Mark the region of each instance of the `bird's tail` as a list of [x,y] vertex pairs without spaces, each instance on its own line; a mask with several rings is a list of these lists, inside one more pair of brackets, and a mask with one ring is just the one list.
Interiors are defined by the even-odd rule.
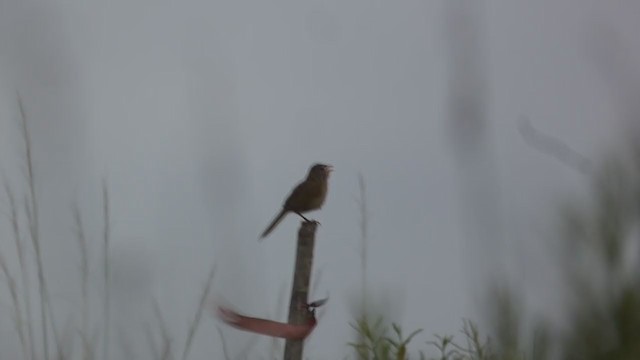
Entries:
[[279,223],[284,217],[287,213],[287,210],[283,209],[282,209],[280,213],[275,217],[271,223],[261,235],[259,239],[259,241],[266,237]]

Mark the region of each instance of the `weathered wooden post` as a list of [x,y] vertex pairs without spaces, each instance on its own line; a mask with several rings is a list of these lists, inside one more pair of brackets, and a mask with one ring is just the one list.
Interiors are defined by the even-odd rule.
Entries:
[[[310,281],[312,270],[315,239],[315,234],[318,223],[313,221],[309,222],[303,221],[299,229],[298,234],[296,257],[289,309],[288,323],[297,325],[307,323],[309,314],[307,309]],[[304,339],[300,340],[286,340],[284,355],[284,360],[302,360],[304,343]]]

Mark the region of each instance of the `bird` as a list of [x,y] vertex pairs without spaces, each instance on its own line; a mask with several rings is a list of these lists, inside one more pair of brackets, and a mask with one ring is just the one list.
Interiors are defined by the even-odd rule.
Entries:
[[281,210],[261,235],[259,240],[267,237],[289,212],[293,212],[303,218],[306,222],[312,222],[302,214],[307,212],[320,209],[324,205],[328,190],[328,181],[329,175],[334,168],[330,165],[316,163],[310,167],[306,179],[297,185],[286,199]]

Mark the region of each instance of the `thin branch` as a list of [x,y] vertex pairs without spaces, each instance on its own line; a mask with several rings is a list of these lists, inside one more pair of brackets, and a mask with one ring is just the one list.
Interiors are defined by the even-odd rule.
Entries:
[[222,331],[220,327],[221,326],[216,325],[217,330],[221,341],[223,354],[225,360],[231,360],[231,359],[228,352],[226,342]]
[[[276,302],[277,306],[276,305],[276,310],[273,318],[277,319],[282,317],[284,309],[285,310],[282,304],[285,304],[285,298],[287,294],[287,284],[283,283],[280,288]],[[282,340],[278,338],[274,337],[271,340],[271,358],[274,359],[278,358],[278,354],[282,351],[281,349],[281,345]]]
[[[73,332],[73,324],[74,322],[72,316],[69,316],[65,325],[64,330],[62,335],[58,353],[58,360],[64,360],[73,358],[73,343],[74,337],[72,336]],[[66,348],[67,352],[64,352]]]
[[152,354],[152,359],[160,359],[160,353],[158,352],[157,347],[154,336],[153,329],[150,323],[146,322],[145,322],[144,326],[146,339]]
[[259,335],[255,334],[247,340],[247,345],[238,352],[236,357],[234,358],[237,359],[248,359],[248,355],[247,355],[255,345],[256,344],[258,343],[257,339]]
[[187,337],[185,345],[182,356],[182,360],[186,360],[188,356],[193,339],[199,325],[206,303],[206,299],[207,299],[215,272],[216,267],[214,263],[211,268],[205,287],[203,290],[195,316],[189,328]]
[[117,333],[118,339],[120,343],[120,349],[122,349],[122,355],[123,353],[125,359],[136,359],[135,353],[132,346],[131,342],[127,336],[126,337],[125,331],[121,326],[117,326]]
[[14,240],[19,263],[22,287],[22,294],[25,305],[28,351],[25,355],[25,359],[33,359],[35,352],[35,347],[33,333],[30,293],[29,278],[29,274],[24,252],[19,224],[18,213],[18,208],[14,197],[7,180],[4,178],[4,184],[5,190],[9,203],[11,214],[11,221]]
[[90,339],[87,333],[83,333],[81,329],[77,329],[78,333],[82,342],[83,360],[91,360],[95,358],[94,350],[96,342],[96,337],[95,331],[93,336]]
[[368,228],[368,212],[366,198],[366,187],[364,177],[361,172],[358,174],[359,194],[359,201],[358,201],[361,219],[360,220],[361,242],[361,272],[362,280],[361,291],[362,313],[365,318],[367,314],[366,291],[367,293],[367,250]]
[[[81,316],[81,331],[83,334],[88,332],[89,318],[88,282],[89,271],[88,264],[88,252],[86,238],[78,204],[74,203],[72,207],[72,214],[74,219],[76,236],[80,250],[81,260],[80,268],[81,276],[82,311]],[[84,348],[83,351],[83,359],[88,360],[89,356],[88,349]]]
[[154,299],[153,306],[153,311],[156,318],[159,324],[162,338],[163,347],[160,359],[163,360],[167,360],[173,358],[171,350],[171,338],[170,336],[158,304],[156,299]]
[[105,180],[103,179],[102,183],[103,205],[103,239],[104,269],[104,278],[105,298],[103,312],[104,323],[103,346],[103,360],[108,360],[109,339],[110,327],[110,263],[109,259],[110,243],[110,213],[108,188]]
[[[33,170],[32,145],[27,123],[26,113],[19,93],[17,97],[22,127],[22,132],[25,149],[25,153],[27,169],[27,179],[29,191],[29,197],[30,201],[25,211],[28,215],[30,236],[35,250],[40,300],[40,307],[43,344],[44,359],[49,360],[49,352],[47,322],[47,313],[46,309],[49,302],[43,266],[42,254],[39,236],[38,209],[36,198],[35,179]],[[51,325],[55,335],[55,325],[51,318]]]
[[22,311],[20,305],[16,283],[14,278],[10,272],[3,256],[0,253],[0,267],[5,276],[11,297],[14,309],[15,317],[15,325],[18,336],[23,350],[23,354],[26,358],[29,352],[26,340],[24,334],[24,326],[22,318]]

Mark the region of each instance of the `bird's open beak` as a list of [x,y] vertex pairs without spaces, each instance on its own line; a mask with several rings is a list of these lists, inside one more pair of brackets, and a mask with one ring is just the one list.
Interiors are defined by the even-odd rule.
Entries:
[[333,166],[331,165],[326,165],[325,167],[325,171],[328,173],[332,172],[333,170]]

